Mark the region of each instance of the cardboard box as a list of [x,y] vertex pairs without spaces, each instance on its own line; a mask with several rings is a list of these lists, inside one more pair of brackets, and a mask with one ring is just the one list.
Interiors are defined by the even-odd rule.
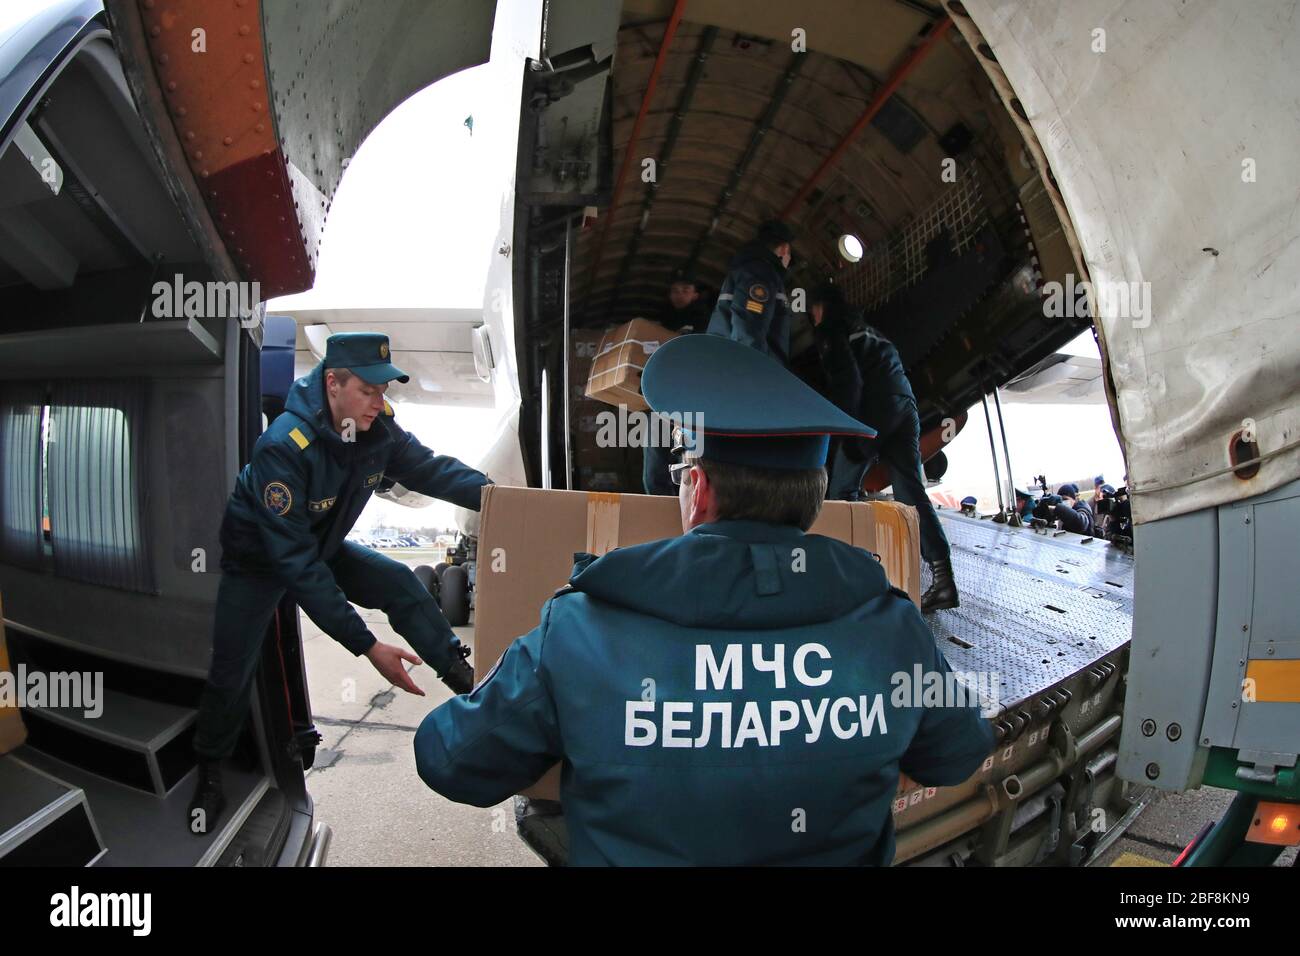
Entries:
[[645,319],[635,319],[630,322],[610,330],[605,334],[592,365],[586,391],[587,397],[615,405],[626,405],[631,410],[646,411],[648,407],[640,392],[641,374],[649,357],[659,346],[678,335],[656,323]]
[[[678,500],[672,497],[537,489],[492,485],[483,488],[479,555],[490,555],[499,547],[508,557],[504,570],[493,571],[491,561],[481,561],[476,581],[475,666],[478,673],[485,674],[514,639],[538,626],[542,605],[569,581],[575,552],[603,554],[612,549],[680,535],[681,523]],[[914,508],[893,502],[826,502],[811,532],[836,538],[878,554],[891,583],[907,591],[919,607],[920,593],[919,525]],[[557,800],[559,791],[558,765],[523,793],[538,798]]]
[[[15,698],[14,706],[6,706],[4,701],[0,699],[0,756],[22,745],[26,739],[26,730]],[[12,673],[5,639],[2,608],[0,611],[0,673]]]

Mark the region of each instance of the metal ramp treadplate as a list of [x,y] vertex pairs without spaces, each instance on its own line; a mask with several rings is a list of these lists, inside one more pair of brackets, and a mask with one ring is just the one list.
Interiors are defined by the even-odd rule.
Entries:
[[1068,533],[1055,536],[940,511],[940,517],[952,548],[952,564],[962,606],[928,615],[926,619],[953,670],[997,674],[1001,684],[1000,703],[1007,708],[1052,687],[1130,641],[1133,609],[1133,557],[1103,541]]

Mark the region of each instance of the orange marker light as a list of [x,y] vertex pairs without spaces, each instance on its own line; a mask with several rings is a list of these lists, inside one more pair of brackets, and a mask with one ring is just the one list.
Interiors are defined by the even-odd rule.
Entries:
[[1258,804],[1251,826],[1247,832],[1246,839],[1251,842],[1287,846],[1300,845],[1300,805],[1280,802],[1262,802]]

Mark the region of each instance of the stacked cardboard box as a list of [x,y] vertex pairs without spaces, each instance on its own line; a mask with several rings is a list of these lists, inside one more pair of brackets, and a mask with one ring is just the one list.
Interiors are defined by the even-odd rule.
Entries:
[[[481,564],[476,584],[475,656],[478,672],[485,674],[514,639],[537,626],[542,605],[569,579],[575,552],[602,554],[612,549],[679,535],[682,525],[677,498],[543,490],[496,485],[483,489],[479,553],[505,553],[511,557],[501,571]],[[914,508],[893,502],[826,502],[811,532],[836,538],[877,554],[890,581],[919,603],[920,582],[919,526]],[[558,799],[558,766],[524,793],[540,798]]]
[[659,346],[678,335],[651,320],[636,319],[608,331],[603,338],[592,366],[586,392],[587,397],[614,405],[625,405],[634,410],[643,411],[649,408],[641,394],[640,381],[647,360]]
[[570,334],[570,419],[576,486],[584,490],[603,491],[620,491],[627,487],[639,487],[640,458],[637,450],[613,445],[601,446],[597,440],[599,429],[598,414],[613,411],[608,403],[587,396],[587,386],[592,366],[606,335],[605,330],[571,329]]

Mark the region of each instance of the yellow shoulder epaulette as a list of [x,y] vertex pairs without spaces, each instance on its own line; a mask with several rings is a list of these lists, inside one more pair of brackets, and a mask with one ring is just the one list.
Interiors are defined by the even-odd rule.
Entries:
[[301,450],[305,450],[311,440],[298,428],[294,427],[288,434],[289,436]]
[[385,399],[384,404],[384,411],[386,415],[391,417],[395,414],[393,409],[391,405]]

